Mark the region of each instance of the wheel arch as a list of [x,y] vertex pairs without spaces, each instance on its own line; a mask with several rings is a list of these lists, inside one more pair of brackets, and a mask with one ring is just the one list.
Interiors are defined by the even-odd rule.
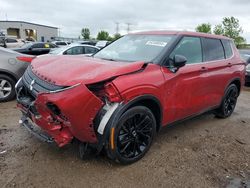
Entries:
[[238,96],[240,94],[242,83],[241,84],[241,79],[239,78],[235,78],[231,80],[230,80],[227,86],[224,91],[224,93],[231,84],[235,84],[238,90]]
[[124,106],[124,109],[122,113],[123,113],[130,108],[134,107],[135,106],[144,106],[150,109],[154,116],[157,124],[156,130],[159,131],[161,127],[162,123],[162,115],[163,117],[162,111],[162,107],[160,102],[155,96],[151,95],[143,95],[138,97],[137,97],[132,100]]
[[8,76],[14,80],[16,83],[18,81],[18,77],[13,73],[9,71],[1,69],[0,70],[0,74],[2,74]]
[[[124,112],[133,107],[138,105],[148,107],[151,111],[155,117],[157,125],[156,129],[157,133],[160,129],[162,125],[162,119],[163,115],[162,110],[162,106],[158,98],[153,95],[147,94],[145,95],[138,96],[126,103],[125,104],[121,103],[119,105],[112,115],[107,124],[105,127],[103,135],[98,134],[97,136],[99,141],[98,146],[98,151],[102,151],[103,146],[107,148],[111,147],[110,144],[110,140],[112,132],[116,126],[119,119]],[[113,152],[108,152],[107,154],[109,158],[114,158],[114,150],[111,151]]]

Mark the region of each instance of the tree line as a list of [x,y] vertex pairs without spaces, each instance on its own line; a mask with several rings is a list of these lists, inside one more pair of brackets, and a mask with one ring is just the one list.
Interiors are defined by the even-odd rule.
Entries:
[[222,35],[230,38],[233,39],[237,47],[246,45],[246,39],[240,35],[244,32],[243,31],[242,27],[241,27],[238,19],[232,16],[233,17],[224,17],[221,23],[222,24],[215,25],[212,29],[212,25],[209,23],[203,23],[198,25],[195,29],[198,32],[208,33],[213,34]]
[[[221,23],[212,27],[213,26],[209,23],[203,23],[198,25],[195,29],[198,32],[208,33],[213,34],[222,35],[233,39],[237,47],[243,46],[246,45],[246,39],[240,35],[244,32],[243,31],[242,27],[241,27],[238,19],[232,16],[230,17],[225,17],[223,18]],[[103,30],[98,32],[97,37],[95,38],[91,38],[91,36],[89,28],[82,28],[81,33],[81,37],[86,40],[94,39],[101,40],[113,41],[121,37],[122,36],[118,33],[117,33],[112,36],[106,31]]]
[[[117,33],[112,36],[106,31],[102,30],[103,31],[98,32],[96,39],[98,40],[102,40],[113,41],[121,37],[122,36],[118,33]],[[96,38],[91,38],[91,36],[89,28],[82,28],[81,33],[82,38],[86,40],[94,39]]]

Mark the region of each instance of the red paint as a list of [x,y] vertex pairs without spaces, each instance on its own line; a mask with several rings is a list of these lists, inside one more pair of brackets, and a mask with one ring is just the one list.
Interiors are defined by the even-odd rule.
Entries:
[[[46,93],[39,94],[35,102],[35,106],[42,117],[39,119],[32,118],[34,122],[41,127],[54,138],[58,145],[62,146],[68,143],[75,137],[84,142],[97,143],[97,138],[93,126],[93,120],[104,103],[87,88],[86,85],[96,83],[115,78],[104,90],[110,94],[110,99],[116,102],[122,102],[125,104],[132,100],[136,97],[148,94],[155,96],[161,104],[163,113],[162,121],[162,125],[166,125],[189,116],[203,112],[220,104],[226,88],[232,79],[240,79],[242,84],[244,83],[244,77],[245,65],[240,59],[236,48],[234,50],[234,55],[231,59],[198,64],[187,65],[179,69],[178,73],[172,73],[168,68],[153,64],[148,64],[144,70],[140,71],[145,63],[142,62],[130,63],[106,61],[94,58],[65,56],[45,57],[35,59],[32,63],[32,68],[35,74],[42,78],[46,78],[57,85],[70,86],[80,83],[80,85],[71,89],[57,93],[45,94]],[[172,34],[208,37],[219,38],[226,38],[224,37],[198,33],[182,32],[161,32],[144,32],[138,34]],[[48,101],[58,106],[66,120],[62,118],[52,115],[51,111],[45,106]],[[205,65],[205,71],[203,71]],[[54,122],[60,122],[59,124]]]
[[87,84],[99,82],[109,78],[140,70],[144,62],[130,63],[108,61],[89,57],[73,56],[75,57],[62,55],[62,56],[47,57],[43,57],[35,59],[32,63],[33,70],[37,74],[42,78],[42,76],[46,77],[51,80],[57,85],[70,86],[82,82],[85,84]]

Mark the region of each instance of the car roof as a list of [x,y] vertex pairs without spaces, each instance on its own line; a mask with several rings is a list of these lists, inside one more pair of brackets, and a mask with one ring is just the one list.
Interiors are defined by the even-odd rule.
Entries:
[[99,49],[98,47],[91,45],[83,44],[73,43],[67,46],[70,48],[71,47],[80,46],[87,47],[91,47]]
[[134,33],[129,33],[132,34],[136,34],[153,35],[179,35],[194,36],[210,38],[224,39],[231,40],[230,38],[220,35],[217,35],[205,33],[198,32],[184,31],[172,31],[164,30],[161,30],[157,31],[146,31]]

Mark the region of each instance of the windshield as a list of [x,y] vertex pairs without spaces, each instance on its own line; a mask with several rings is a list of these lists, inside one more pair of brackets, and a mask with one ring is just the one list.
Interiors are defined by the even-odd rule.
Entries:
[[143,35],[134,34],[130,35],[127,35],[123,37],[112,43],[100,51],[95,54],[94,57],[108,60],[119,61],[126,61],[130,62],[141,61],[150,62],[157,57],[164,48],[170,45],[170,44],[175,37],[174,35]]

